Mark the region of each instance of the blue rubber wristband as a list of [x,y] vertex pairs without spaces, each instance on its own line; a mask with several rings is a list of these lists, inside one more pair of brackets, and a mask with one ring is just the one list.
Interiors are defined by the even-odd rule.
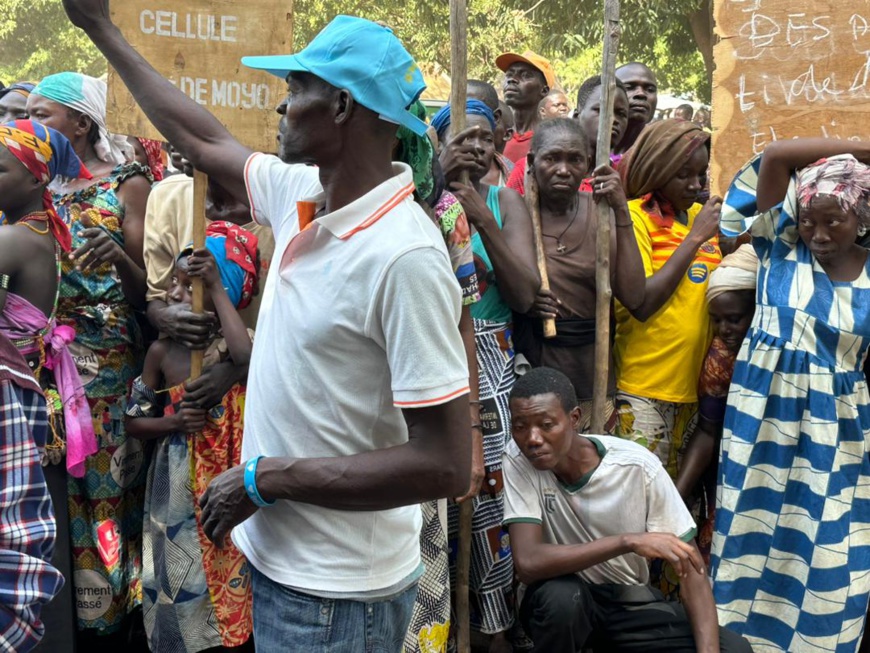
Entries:
[[257,488],[256,481],[256,473],[259,460],[264,456],[256,456],[248,461],[245,466],[244,481],[246,492],[250,500],[257,506],[261,508],[273,505],[276,501],[266,501],[260,494]]

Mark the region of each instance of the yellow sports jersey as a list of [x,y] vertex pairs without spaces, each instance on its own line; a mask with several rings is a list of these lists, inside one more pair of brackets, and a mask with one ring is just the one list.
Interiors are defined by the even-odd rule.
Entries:
[[[697,385],[702,364],[712,336],[705,295],[710,274],[719,264],[722,258],[717,237],[707,242],[700,248],[676,290],[660,310],[644,322],[637,321],[620,303],[616,302],[617,327],[614,354],[618,390],[648,398],[677,403],[697,402]],[[694,204],[688,212],[688,226],[675,221],[669,226],[662,226],[641,207],[642,199],[628,202],[636,236],[647,278],[659,271],[687,236],[702,205]]]

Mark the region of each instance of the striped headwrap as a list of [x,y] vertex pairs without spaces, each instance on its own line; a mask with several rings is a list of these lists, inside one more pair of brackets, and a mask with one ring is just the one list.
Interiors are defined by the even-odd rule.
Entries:
[[859,206],[867,203],[870,198],[870,167],[860,162],[850,153],[824,158],[799,171],[797,175],[797,195],[800,207],[807,208],[816,196],[830,196],[836,200],[843,211],[859,212]]
[[34,82],[17,82],[1,90],[0,91],[0,99],[11,93],[15,93],[24,97],[25,99],[29,97],[36,85]]
[[[91,179],[92,175],[79,159],[68,140],[61,133],[30,120],[20,120],[0,126],[0,144],[16,157],[38,181],[46,186],[56,178],[66,182],[75,179]],[[52,233],[64,251],[69,251],[71,247],[71,236],[68,228],[58,215],[54,207],[51,194],[47,187],[43,191],[43,207],[48,216],[49,226]]]

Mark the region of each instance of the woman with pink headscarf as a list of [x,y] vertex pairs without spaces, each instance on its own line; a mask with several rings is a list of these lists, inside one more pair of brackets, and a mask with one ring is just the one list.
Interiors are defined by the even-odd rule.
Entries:
[[737,175],[724,202],[721,229],[729,237],[748,230],[759,261],[755,316],[737,357],[725,416],[719,472],[712,572],[720,623],[744,635],[756,651],[800,653],[823,651],[851,652],[859,650],[870,594],[870,397],[862,368],[870,343],[870,261],[867,250],[855,243],[870,223],[870,145],[820,139],[775,142]]

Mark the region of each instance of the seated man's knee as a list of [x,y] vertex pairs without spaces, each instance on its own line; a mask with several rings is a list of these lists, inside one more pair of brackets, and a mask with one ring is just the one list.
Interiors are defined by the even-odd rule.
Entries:
[[546,624],[551,627],[566,626],[577,620],[581,615],[585,615],[591,607],[591,599],[588,588],[577,576],[569,575],[541,582],[530,587],[523,603],[523,611],[538,624]]

